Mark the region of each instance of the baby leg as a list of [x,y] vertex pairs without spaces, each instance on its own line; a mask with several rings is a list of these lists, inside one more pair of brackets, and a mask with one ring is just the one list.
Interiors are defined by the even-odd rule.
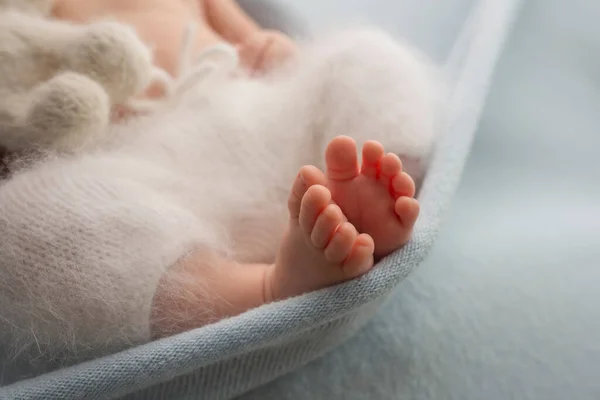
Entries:
[[14,138],[21,143],[14,143],[13,150],[36,148],[51,149],[58,151],[73,151],[105,133],[110,118],[110,104],[107,94],[99,84],[85,76],[77,73],[67,72],[56,76],[50,80],[38,86],[27,96],[30,102],[23,118],[20,137]]
[[288,228],[281,245],[276,262],[272,264],[240,264],[221,258],[212,258],[203,253],[191,256],[180,267],[175,267],[160,283],[154,299],[152,318],[152,330],[155,337],[166,336],[205,325],[246,311],[270,302],[284,299],[322,288],[360,276],[370,270],[374,263],[372,239],[368,235],[358,234],[356,230],[345,218],[339,207],[331,203],[331,196],[328,190],[319,183],[324,183],[323,173],[313,167],[305,167],[300,172],[291,192],[289,204],[290,218]]
[[372,239],[367,235],[358,233],[351,223],[346,221],[342,212],[336,205],[331,203],[331,196],[324,184],[323,174],[315,167],[305,167],[300,172],[291,192],[289,203],[290,218],[288,227],[274,264],[239,264],[231,260],[210,256],[203,252],[188,257],[180,266],[176,266],[160,282],[153,302],[152,329],[154,337],[167,336],[215,322],[221,319],[236,315],[270,302],[284,299],[322,288],[360,276],[370,270],[374,262]]
[[[401,174],[399,160],[385,158],[378,160],[381,145],[371,142],[367,159],[360,174],[352,174],[352,159],[356,160],[356,149],[348,145],[349,137],[339,137],[330,143],[326,157],[329,176],[332,170],[340,173],[332,185],[332,176],[327,177],[315,166],[302,167],[292,186],[288,202],[289,218],[274,264],[241,264],[201,252],[188,258],[163,279],[154,298],[152,323],[155,336],[164,336],[201,326],[248,310],[266,303],[295,296],[355,278],[369,271],[377,260],[400,247],[408,240],[418,213],[418,204],[410,195],[398,192],[409,190],[412,182],[408,176]],[[359,231],[360,227],[352,221],[352,215],[346,212],[355,213],[353,206],[369,214],[370,223],[378,228],[372,231],[376,236]],[[350,206],[348,193],[363,192],[363,199]],[[373,164],[381,163],[384,173],[378,180],[375,176],[377,169]],[[335,203],[335,191],[345,203]],[[388,190],[393,185],[394,191]]]
[[157,284],[169,266],[199,244],[213,243],[211,234],[202,222],[161,190],[163,184],[169,188],[178,177],[149,160],[133,159],[123,153],[76,154],[72,157],[59,157],[16,174],[0,186],[0,309],[0,342],[26,358],[59,361],[64,357],[80,359],[123,349],[150,340],[149,320],[152,301]]

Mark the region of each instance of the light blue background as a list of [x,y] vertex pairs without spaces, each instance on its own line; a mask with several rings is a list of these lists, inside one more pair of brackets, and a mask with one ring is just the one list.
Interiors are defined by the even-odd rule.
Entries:
[[[354,339],[326,357],[251,394],[244,399],[424,399],[447,400],[487,399],[598,400],[600,396],[600,155],[600,2],[593,0],[526,0],[508,47],[500,63],[467,170],[440,240],[426,263],[398,288],[378,317]],[[444,18],[444,12],[462,2],[467,9],[474,1],[424,0],[419,3],[424,12],[439,9],[440,20],[429,19],[421,25],[418,8],[411,16],[403,13],[403,1],[332,0],[294,2],[293,7],[319,27],[353,16],[360,21],[369,20],[397,34],[407,33],[437,60],[444,60],[450,44],[427,34],[433,29],[446,30],[451,41],[462,23],[460,14],[454,19]]]

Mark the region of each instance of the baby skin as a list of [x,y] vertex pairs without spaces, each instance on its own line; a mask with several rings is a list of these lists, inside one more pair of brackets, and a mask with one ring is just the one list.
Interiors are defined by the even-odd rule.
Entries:
[[355,278],[369,271],[375,262],[404,245],[409,239],[419,212],[419,204],[414,198],[415,186],[410,176],[403,172],[400,159],[394,154],[385,154],[383,146],[374,140],[364,144],[362,152],[362,166],[358,164],[356,143],[350,137],[340,136],[331,141],[325,154],[327,167],[325,175],[314,166],[306,166],[301,169],[293,185],[288,203],[290,219],[277,259],[268,277],[266,300],[285,298]]
[[240,8],[235,0],[54,0],[53,5],[53,15],[60,19],[81,23],[86,23],[107,17],[134,27],[142,40],[153,48],[156,64],[173,76],[177,75],[179,67],[179,53],[184,31],[189,22],[193,22],[197,27],[194,41],[194,55],[198,54],[213,45],[226,41],[238,49],[242,67],[252,75],[260,74],[273,68],[296,53],[296,46],[290,38],[279,32],[263,29]]
[[[357,146],[354,140],[345,136],[338,136],[329,143],[326,152],[326,173],[313,166],[305,166],[301,168],[292,186],[288,201],[289,221],[274,264],[241,265],[229,260],[217,260],[216,265],[208,265],[192,256],[182,267],[189,279],[180,280],[186,287],[184,292],[190,294],[181,301],[173,301],[166,284],[161,285],[155,297],[153,330],[157,338],[190,329],[224,318],[236,315],[261,305],[299,295],[356,278],[370,271],[377,261],[408,243],[419,212],[419,204],[414,197],[415,186],[410,176],[402,171],[402,161],[393,153],[386,154],[382,145],[374,141],[365,142],[362,151],[362,163],[357,158]],[[198,314],[199,309],[206,309],[208,304],[211,313]],[[198,280],[204,281],[204,285],[197,286]]]

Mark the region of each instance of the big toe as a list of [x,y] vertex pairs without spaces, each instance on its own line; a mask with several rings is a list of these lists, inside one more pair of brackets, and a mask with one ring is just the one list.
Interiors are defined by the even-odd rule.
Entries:
[[325,158],[327,169],[326,175],[329,180],[340,181],[350,180],[359,175],[359,164],[357,154],[357,148],[356,143],[352,138],[345,136],[338,136],[331,141],[326,149]]

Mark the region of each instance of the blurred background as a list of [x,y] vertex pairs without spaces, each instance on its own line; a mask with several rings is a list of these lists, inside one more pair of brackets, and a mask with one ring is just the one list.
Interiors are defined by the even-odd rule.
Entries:
[[[524,0],[513,30],[496,72],[463,180],[435,249],[425,263],[398,288],[374,320],[351,341],[327,356],[242,398],[249,399],[483,399],[600,400],[600,183],[600,0]],[[310,25],[311,32],[351,23],[370,23],[412,40],[440,64],[445,61],[474,0],[322,0],[280,1]]]

